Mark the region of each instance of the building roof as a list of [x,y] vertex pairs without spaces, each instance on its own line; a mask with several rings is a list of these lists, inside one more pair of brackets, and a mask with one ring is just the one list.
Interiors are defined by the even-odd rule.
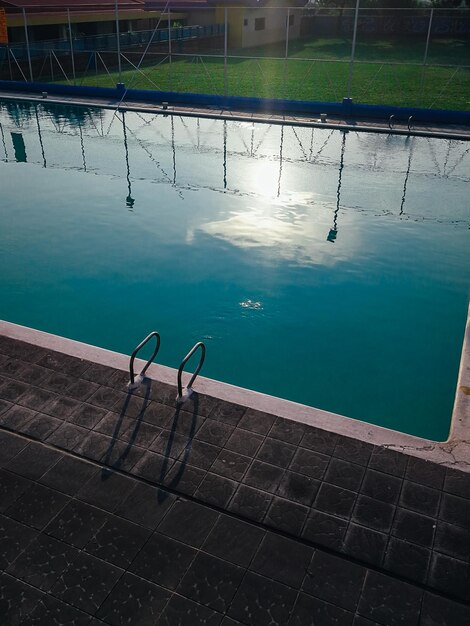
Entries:
[[[22,11],[24,8],[27,12],[38,13],[62,13],[68,9],[71,11],[90,12],[105,12],[114,10],[115,4],[115,0],[98,0],[94,3],[93,0],[0,0],[0,6],[6,9],[7,13],[14,13]],[[145,0],[118,0],[118,5],[120,10],[145,10]]]

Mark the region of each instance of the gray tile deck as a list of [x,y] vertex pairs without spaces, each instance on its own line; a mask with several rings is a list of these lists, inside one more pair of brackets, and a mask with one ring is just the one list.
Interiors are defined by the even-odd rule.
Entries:
[[245,407],[197,395],[181,409],[174,409],[175,388],[155,381],[128,396],[122,372],[0,336],[0,621],[1,625],[60,624],[257,625],[391,625],[453,626],[470,623],[470,475]]

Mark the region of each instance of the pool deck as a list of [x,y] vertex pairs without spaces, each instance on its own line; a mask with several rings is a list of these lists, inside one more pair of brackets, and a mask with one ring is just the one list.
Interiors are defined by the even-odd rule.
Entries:
[[126,392],[128,358],[118,354],[0,321],[0,562],[0,621],[1,625],[124,624],[255,626],[355,625],[457,626],[470,624],[470,332],[467,328],[450,441],[430,442],[202,378],[195,383],[196,393],[180,407],[176,407],[175,371],[152,364],[145,382],[135,393]]

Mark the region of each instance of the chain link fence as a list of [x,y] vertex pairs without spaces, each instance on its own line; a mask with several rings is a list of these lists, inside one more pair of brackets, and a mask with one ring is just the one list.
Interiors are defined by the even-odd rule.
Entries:
[[[183,3],[173,8],[169,3],[149,12],[141,11],[142,19],[128,19],[128,12],[116,2],[115,11],[104,15],[96,11],[86,18],[73,7],[60,9],[44,6],[7,15],[8,43],[0,44],[0,79],[111,87],[124,82],[125,88],[323,102],[341,102],[344,97],[363,104],[468,110],[470,103],[470,9],[433,9],[361,8],[360,0],[355,8],[319,8],[314,2],[302,7],[250,7],[210,6],[203,8],[185,7]],[[60,36],[48,37],[55,30]]]

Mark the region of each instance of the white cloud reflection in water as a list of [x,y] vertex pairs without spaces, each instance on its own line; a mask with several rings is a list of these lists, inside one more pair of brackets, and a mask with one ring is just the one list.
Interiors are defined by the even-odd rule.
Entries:
[[331,230],[335,227],[335,208],[317,201],[312,194],[290,193],[288,199],[268,202],[260,198],[255,207],[252,199],[245,209],[231,211],[225,219],[218,219],[204,223],[188,234],[187,240],[193,240],[197,235],[198,231],[241,249],[256,250],[265,258],[284,260],[293,265],[304,266],[318,265],[331,266],[352,258],[359,251],[362,237],[360,229],[354,227],[354,211],[340,212],[338,217],[342,220],[341,245],[339,246],[327,240]]

